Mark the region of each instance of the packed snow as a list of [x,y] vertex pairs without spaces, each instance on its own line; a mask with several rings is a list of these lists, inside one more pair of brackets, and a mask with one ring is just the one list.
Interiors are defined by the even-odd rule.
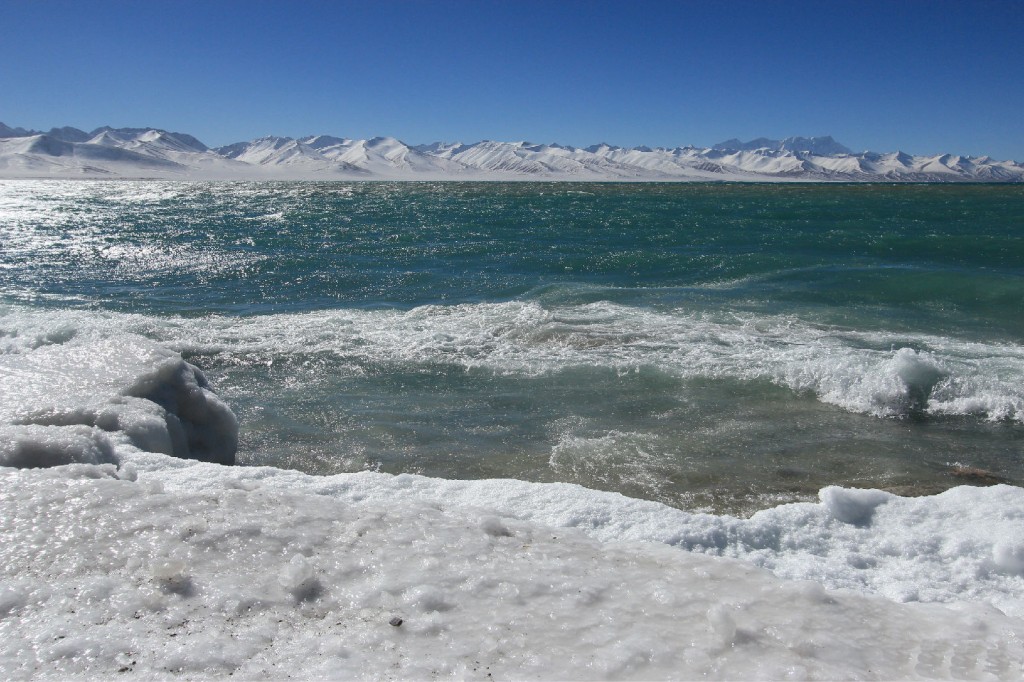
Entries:
[[779,140],[727,141],[709,148],[623,148],[600,144],[583,149],[552,143],[484,141],[468,144],[442,142],[412,146],[389,136],[362,140],[316,135],[300,138],[270,136],[211,149],[190,135],[147,128],[101,128],[90,133],[67,127],[44,132],[0,126],[0,177],[239,179],[532,180],[620,181],[803,181],[1024,182],[1024,165],[1010,161],[949,155],[913,156],[899,152],[880,154],[872,152],[854,153],[830,137],[795,137]]
[[0,672],[5,678],[102,676],[133,672],[148,677],[335,678],[745,679],[898,678],[1024,679],[1024,490],[1012,486],[960,487],[932,497],[904,498],[876,490],[824,488],[818,501],[768,508],[747,519],[694,513],[567,484],[539,484],[510,480],[457,481],[369,472],[320,477],[280,469],[229,466],[237,436],[235,418],[196,369],[175,353],[131,333],[102,337],[71,331],[2,338],[0,435]]
[[[900,604],[880,596],[823,588],[819,581],[782,579],[742,561],[698,555],[655,543],[597,539],[580,529],[543,524],[486,504],[474,507],[435,490],[433,501],[406,491],[411,485],[431,489],[435,481],[367,474],[319,479],[289,472],[232,468],[149,455],[125,463],[2,470],[3,585],[0,589],[0,670],[6,678],[92,676],[132,672],[148,677],[332,678],[615,679],[693,678],[733,679],[908,678],[1019,679],[1022,675],[1021,620],[982,602]],[[990,570],[1020,570],[1020,547],[998,546]]]

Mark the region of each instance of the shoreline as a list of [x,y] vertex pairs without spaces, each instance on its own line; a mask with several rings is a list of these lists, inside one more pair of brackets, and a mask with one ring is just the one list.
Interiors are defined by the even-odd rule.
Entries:
[[[48,469],[0,469],[4,573],[0,596],[5,645],[0,650],[0,669],[9,677],[57,678],[134,672],[158,679],[256,677],[411,679],[440,678],[678,679],[799,678],[1021,678],[1024,647],[1016,633],[1024,622],[981,603],[903,603],[805,579],[783,579],[729,556],[707,556],[627,536],[601,540],[584,519],[556,524],[523,515],[512,481],[492,481],[466,499],[452,493],[468,483],[368,473],[319,478],[272,468],[226,467],[139,453],[120,466],[75,464]],[[865,490],[832,498],[829,525],[865,529],[860,513],[878,501]],[[996,550],[1008,569],[1024,568],[1016,549]],[[546,485],[557,499],[578,486]],[[588,493],[591,519],[602,518],[596,497]],[[503,491],[514,504],[493,505],[494,494]],[[877,515],[896,500],[889,499],[873,509]],[[928,596],[906,592],[904,602]]]

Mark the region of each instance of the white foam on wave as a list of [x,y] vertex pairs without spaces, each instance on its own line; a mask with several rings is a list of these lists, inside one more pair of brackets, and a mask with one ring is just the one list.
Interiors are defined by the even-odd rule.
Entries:
[[338,371],[360,372],[368,366],[390,363],[411,366],[437,362],[502,374],[542,375],[574,367],[610,368],[622,372],[648,366],[680,378],[721,378],[748,381],[766,380],[854,412],[886,417],[922,412],[939,415],[972,415],[991,420],[1024,422],[1024,346],[1008,343],[984,343],[934,335],[854,331],[813,325],[787,316],[723,315],[711,316],[682,311],[657,311],[607,303],[545,308],[533,302],[425,306],[409,310],[339,310],[240,318],[161,319],[142,316],[75,312],[42,313],[10,308],[4,323],[25,332],[15,338],[0,336],[0,348],[78,329],[92,333],[145,335],[180,352],[223,355],[241,362],[274,362],[283,357],[322,354],[339,362]]
[[[231,341],[250,351],[325,352],[363,362],[448,363],[500,373],[537,375],[579,366],[608,367],[623,372],[649,366],[682,378],[726,378],[755,381],[765,379],[851,411],[886,417],[921,411],[939,414],[971,414],[994,420],[1024,421],[1024,347],[1008,344],[987,344],[927,335],[839,330],[811,325],[788,317],[729,316],[716,318],[679,311],[653,311],[606,303],[547,309],[533,303],[515,303],[426,306],[408,311],[341,311],[251,320],[252,328],[232,331]],[[209,338],[213,347],[234,351],[227,339]]]
[[605,489],[621,489],[625,486],[635,487],[646,491],[649,496],[657,496],[671,489],[671,480],[667,475],[677,463],[666,459],[660,450],[657,436],[648,433],[611,431],[599,436],[587,437],[573,434],[573,427],[569,426],[559,436],[556,444],[552,447],[548,465],[564,480],[586,481],[588,485]]

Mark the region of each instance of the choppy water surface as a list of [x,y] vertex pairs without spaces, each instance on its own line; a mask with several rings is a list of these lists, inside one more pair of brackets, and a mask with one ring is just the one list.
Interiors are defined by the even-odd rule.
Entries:
[[0,182],[0,350],[22,343],[55,343],[78,334],[140,334],[167,345],[202,367],[242,420],[241,461],[324,473],[374,468],[456,478],[502,477],[569,481],[679,506],[745,512],[784,500],[805,499],[829,483],[923,493],[986,478],[962,468],[984,469],[993,478],[1024,484],[1024,186],[749,185],[663,184]]

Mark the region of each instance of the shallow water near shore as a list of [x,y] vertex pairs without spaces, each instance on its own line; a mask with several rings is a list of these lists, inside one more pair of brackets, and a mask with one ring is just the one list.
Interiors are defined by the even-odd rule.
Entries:
[[903,494],[934,493],[962,483],[1024,482],[1024,188],[1018,186],[750,185],[625,185],[545,183],[221,183],[0,182],[0,353],[87,337],[145,336],[199,366],[241,421],[238,461],[326,474],[367,469],[456,479],[493,478],[570,482],[689,509],[747,514],[788,501],[813,499],[824,485],[882,488]]

